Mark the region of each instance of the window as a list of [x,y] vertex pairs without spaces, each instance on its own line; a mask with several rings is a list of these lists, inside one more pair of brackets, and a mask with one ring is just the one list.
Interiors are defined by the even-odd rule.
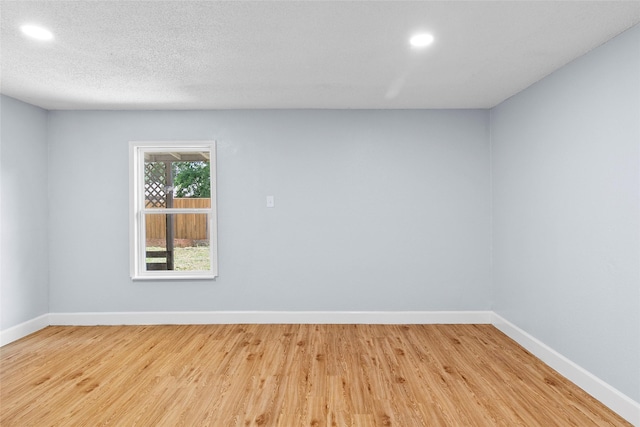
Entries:
[[181,142],[132,142],[130,144],[130,192],[131,278],[136,279],[209,279],[217,276],[217,231],[215,179],[216,174],[215,141]]

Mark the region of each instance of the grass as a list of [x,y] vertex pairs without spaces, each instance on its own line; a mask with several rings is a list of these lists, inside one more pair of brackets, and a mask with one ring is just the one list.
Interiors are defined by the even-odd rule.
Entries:
[[[209,248],[208,246],[200,246],[198,247],[178,247],[174,248],[174,269],[178,271],[206,271],[210,269]],[[166,248],[156,247],[147,247],[147,251],[162,251]],[[149,259],[148,257],[147,262],[159,261],[157,259]]]

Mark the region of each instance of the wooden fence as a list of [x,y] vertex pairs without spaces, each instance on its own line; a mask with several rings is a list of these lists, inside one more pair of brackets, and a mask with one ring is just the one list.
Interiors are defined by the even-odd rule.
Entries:
[[[208,214],[177,214],[173,215],[174,227],[174,238],[179,239],[183,239],[204,240],[208,239],[207,218]],[[146,239],[166,239],[166,215],[162,214],[148,214],[146,217]],[[210,207],[210,199],[206,198],[177,198],[173,200],[173,208],[206,208]]]

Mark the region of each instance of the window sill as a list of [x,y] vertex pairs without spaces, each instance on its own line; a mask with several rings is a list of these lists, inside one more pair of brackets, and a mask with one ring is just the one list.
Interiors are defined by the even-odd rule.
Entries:
[[158,275],[132,276],[130,277],[134,281],[175,281],[198,280],[214,280],[217,276],[212,274],[200,275],[186,275],[182,274],[170,275],[166,274]]

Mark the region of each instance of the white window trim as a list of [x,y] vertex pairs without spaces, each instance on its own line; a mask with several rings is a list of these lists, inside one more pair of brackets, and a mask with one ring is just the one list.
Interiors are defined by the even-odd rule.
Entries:
[[[216,141],[129,141],[129,177],[130,247],[130,277],[134,280],[178,280],[213,279],[218,276],[217,237],[216,169]],[[211,208],[184,209],[180,208],[158,208],[148,209],[145,205],[144,174],[144,153],[150,151],[190,151],[197,152],[206,151],[210,152],[211,176]],[[209,242],[211,266],[210,271],[146,271],[145,218],[145,213],[175,213],[209,213]]]

